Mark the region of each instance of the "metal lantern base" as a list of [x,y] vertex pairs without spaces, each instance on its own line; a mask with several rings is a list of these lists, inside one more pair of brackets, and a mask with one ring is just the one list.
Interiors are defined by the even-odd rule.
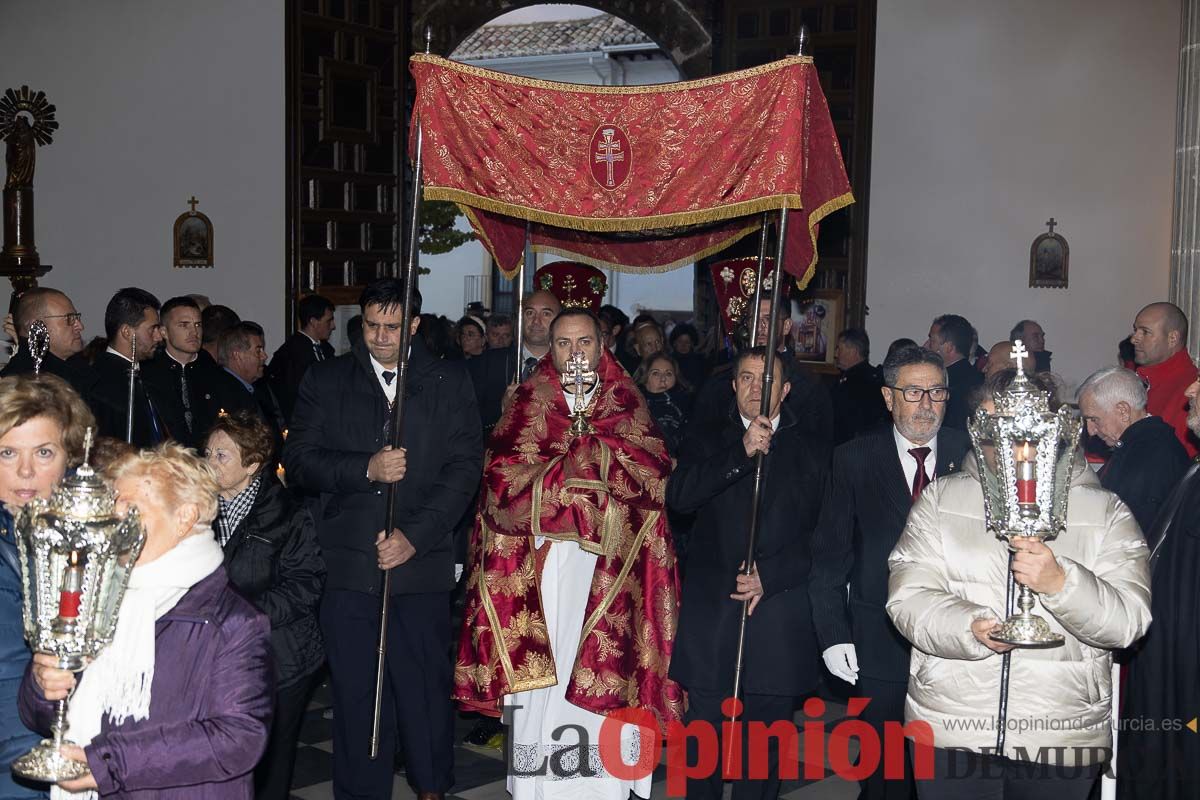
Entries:
[[991,640],[1027,648],[1046,648],[1059,646],[1064,643],[1064,637],[1052,631],[1046,621],[1039,616],[1031,614],[1018,614],[1011,617],[990,634]]
[[[19,776],[40,782],[53,783],[80,778],[89,773],[88,764],[71,760],[64,757],[53,739],[44,739],[40,744],[11,764],[11,771]],[[74,744],[64,740],[58,744]]]

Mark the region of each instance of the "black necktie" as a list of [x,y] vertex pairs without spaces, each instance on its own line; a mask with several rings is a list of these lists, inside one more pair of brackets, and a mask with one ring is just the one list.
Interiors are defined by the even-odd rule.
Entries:
[[533,373],[538,363],[538,359],[531,356],[526,358],[521,372],[520,381],[523,382],[529,378]]
[[387,386],[391,386],[392,382],[395,377],[396,373],[393,371],[386,370],[382,372],[382,376]]

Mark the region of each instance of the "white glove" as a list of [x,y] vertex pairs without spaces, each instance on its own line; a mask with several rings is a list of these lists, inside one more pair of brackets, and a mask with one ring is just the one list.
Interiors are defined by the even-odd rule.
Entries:
[[825,665],[830,673],[852,685],[857,683],[859,669],[855,646],[851,643],[832,645],[823,652],[822,657]]

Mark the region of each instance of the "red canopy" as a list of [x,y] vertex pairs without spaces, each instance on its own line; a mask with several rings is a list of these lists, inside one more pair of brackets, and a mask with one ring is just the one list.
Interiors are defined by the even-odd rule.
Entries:
[[494,72],[427,55],[415,55],[410,62],[417,88],[413,125],[422,124],[424,136],[424,198],[457,202],[506,276],[514,276],[523,259],[526,221],[531,222],[532,248],[608,268],[634,272],[667,270],[718,252],[761,226],[762,212],[787,208],[801,216],[790,225],[784,267],[805,286],[815,269],[817,225],[824,216],[853,202],[839,147],[811,57],[792,57],[759,67],[701,80],[660,85],[609,87],[548,82]]

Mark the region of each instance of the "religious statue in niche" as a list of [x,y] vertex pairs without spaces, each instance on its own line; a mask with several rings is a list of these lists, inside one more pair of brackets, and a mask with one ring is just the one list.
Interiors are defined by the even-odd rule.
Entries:
[[196,210],[197,200],[193,195],[188,202],[190,208],[176,219],[174,226],[174,264],[176,268],[201,267],[213,267],[213,225],[206,215]]
[[1030,288],[1068,288],[1069,247],[1066,239],[1053,231],[1058,223],[1052,218],[1047,221],[1048,232],[1037,236],[1031,245],[1029,283]]
[[5,160],[6,174],[3,193],[3,248],[0,252],[0,275],[10,277],[19,292],[36,285],[36,279],[50,269],[41,264],[34,241],[33,180],[37,147],[50,144],[58,124],[55,118],[55,106],[48,102],[43,92],[33,92],[25,85],[20,90],[8,89],[0,98],[0,138],[5,144]]

